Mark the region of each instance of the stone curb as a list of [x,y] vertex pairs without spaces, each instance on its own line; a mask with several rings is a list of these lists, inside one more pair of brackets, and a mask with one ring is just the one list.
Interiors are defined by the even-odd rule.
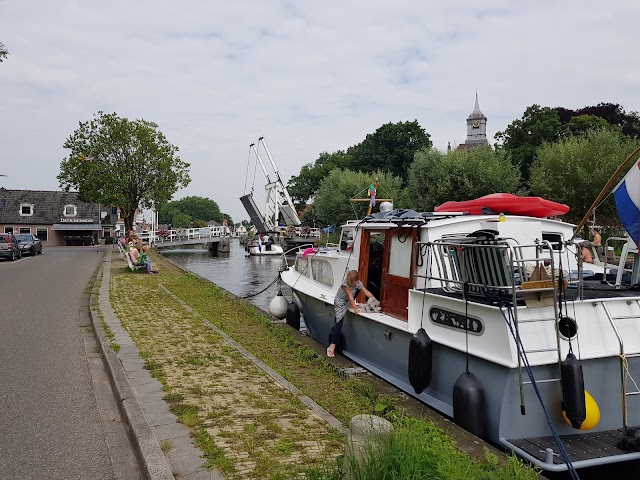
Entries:
[[113,390],[117,397],[119,410],[126,422],[125,427],[144,476],[148,480],[175,480],[166,458],[140,406],[130,385],[121,362],[112,348],[101,322],[98,308],[93,304],[96,297],[96,286],[102,273],[102,282],[109,282],[111,272],[104,267],[110,268],[111,262],[111,251],[107,250],[97,273],[90,297],[90,312],[95,336],[102,353],[103,362],[108,373]]

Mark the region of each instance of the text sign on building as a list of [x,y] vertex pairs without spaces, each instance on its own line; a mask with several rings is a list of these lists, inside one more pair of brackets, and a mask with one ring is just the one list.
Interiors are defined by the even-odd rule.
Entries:
[[70,218],[69,218],[61,218],[59,223],[93,223],[93,219]]

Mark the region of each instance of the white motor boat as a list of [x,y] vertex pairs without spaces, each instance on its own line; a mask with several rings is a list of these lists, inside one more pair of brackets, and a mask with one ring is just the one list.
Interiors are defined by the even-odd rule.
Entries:
[[259,238],[255,238],[249,242],[246,248],[247,252],[252,256],[270,256],[274,255],[278,256],[283,255],[284,252],[282,247],[275,243],[269,242],[271,241],[263,242]]
[[335,320],[334,297],[349,270],[358,270],[364,286],[380,300],[381,311],[348,311],[336,351],[446,415],[476,435],[512,451],[546,471],[557,471],[640,459],[640,397],[636,384],[640,368],[640,262],[633,242],[624,248],[634,262],[632,270],[616,275],[604,264],[587,264],[582,261],[571,223],[523,215],[471,215],[459,213],[418,213],[407,209],[376,214],[342,225],[340,246],[297,253],[295,263],[280,273],[283,281],[293,289],[295,304],[290,304],[287,316],[302,313],[310,335],[326,347]]

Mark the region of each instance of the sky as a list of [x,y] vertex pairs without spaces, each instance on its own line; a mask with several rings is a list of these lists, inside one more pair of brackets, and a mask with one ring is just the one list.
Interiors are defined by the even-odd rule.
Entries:
[[[288,1],[274,0],[134,0],[89,1],[85,0],[0,0],[0,40],[11,54],[0,66],[0,175],[0,186],[10,189],[57,190],[60,163],[69,153],[62,146],[78,126],[99,111],[155,122],[171,144],[178,146],[180,159],[190,164],[191,184],[175,193],[174,200],[193,195],[211,198],[236,222],[249,218],[238,198],[253,188],[260,199],[264,194],[265,180],[248,146],[263,135],[284,183],[322,153],[348,149],[386,123],[417,120],[440,151],[466,141],[466,119],[473,110],[476,92],[487,123],[488,142],[532,105],[576,109],[602,102],[618,103],[628,112],[640,110],[640,64],[637,60],[637,20],[640,16],[640,2],[629,0],[610,2],[587,0],[519,2],[511,0],[459,1],[393,0]],[[275,177],[264,151],[260,150],[271,175]]]

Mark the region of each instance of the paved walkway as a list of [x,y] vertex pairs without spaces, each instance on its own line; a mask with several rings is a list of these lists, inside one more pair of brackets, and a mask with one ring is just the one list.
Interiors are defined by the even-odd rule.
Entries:
[[[100,276],[99,301],[92,311],[95,326],[113,378],[113,382],[124,413],[129,419],[132,426],[131,435],[146,473],[152,479],[224,479],[220,470],[205,470],[202,450],[192,444],[191,430],[180,423],[164,399],[167,395],[159,381],[152,377],[129,334],[122,325],[113,308],[123,312],[124,306],[110,299],[111,271],[111,256],[108,252]],[[231,338],[209,322],[160,285],[161,292],[145,292],[146,296],[162,294],[171,298],[173,309],[183,308],[183,316],[196,318],[226,345],[204,346],[206,352],[214,348],[216,360],[197,374],[193,369],[188,372],[189,377],[201,374],[200,382],[193,380],[191,390],[211,384],[211,378],[216,380],[216,390],[212,393],[215,404],[210,412],[226,416],[222,426],[209,425],[208,430],[214,439],[229,438],[223,448],[235,452],[233,459],[236,463],[236,477],[254,478],[255,463],[248,452],[243,453],[234,439],[239,438],[250,423],[251,415],[264,413],[271,401],[284,406],[292,404],[292,397],[308,408],[308,414],[301,415],[298,407],[291,428],[306,429],[322,438],[322,431],[346,432],[340,422]],[[163,353],[164,363],[175,366],[194,353],[195,335],[190,332],[189,345],[181,345],[174,356],[168,352]],[[321,455],[319,438],[309,438],[300,450],[306,453],[292,452],[290,462],[305,461],[305,455]],[[170,327],[172,338],[180,339],[185,332],[180,331],[179,322],[173,321]],[[136,316],[148,329],[153,329],[153,319],[141,312]],[[167,375],[179,379],[184,377],[186,371],[170,366]],[[120,347],[117,353],[113,351],[102,325],[102,318],[112,336],[112,341]],[[151,336],[159,343],[163,326],[159,324]],[[275,430],[280,429],[287,437],[287,425],[279,425]],[[121,281],[134,280],[137,276],[124,276]],[[286,414],[279,414],[280,418],[274,420],[286,422]],[[253,365],[250,369],[241,362]],[[146,306],[140,305],[140,310],[146,310]],[[274,383],[280,388],[272,390]],[[216,370],[215,363],[223,368]],[[131,302],[136,304],[136,299],[131,297]],[[238,355],[243,359],[239,364]]]
[[0,479],[92,479],[135,480],[141,478],[134,453],[129,443],[96,342],[88,310],[89,295],[87,289],[104,256],[104,248],[53,247],[44,249],[43,255],[29,256],[14,262],[0,260],[0,290],[2,297],[0,314]]

